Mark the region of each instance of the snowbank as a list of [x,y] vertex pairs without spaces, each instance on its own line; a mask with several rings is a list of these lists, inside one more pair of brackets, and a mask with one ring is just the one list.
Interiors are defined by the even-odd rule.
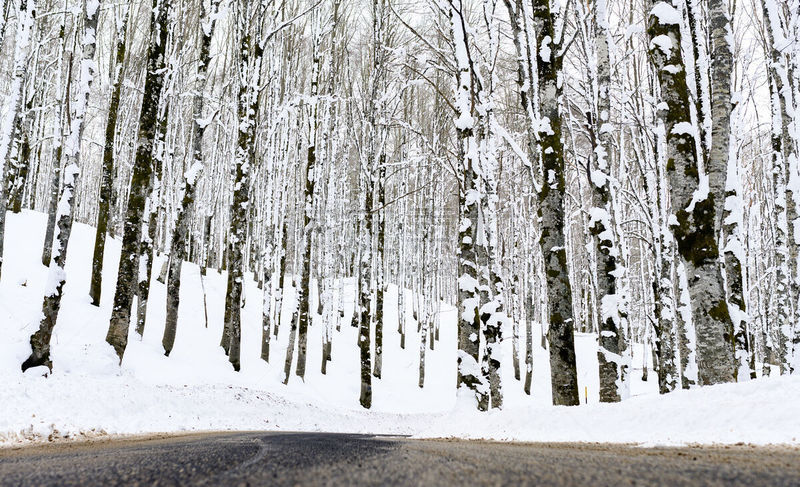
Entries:
[[53,375],[47,378],[30,374],[4,386],[0,399],[3,406],[0,418],[0,445],[109,435],[188,431],[233,430],[311,431],[406,435],[422,438],[457,438],[536,442],[596,442],[629,443],[645,445],[730,444],[740,443],[800,445],[800,418],[796,406],[800,397],[800,377],[767,378],[741,384],[729,384],[678,392],[662,397],[655,395],[638,396],[618,405],[594,404],[570,408],[535,405],[485,413],[458,407],[449,412],[405,414],[366,411],[300,401],[267,391],[233,386],[157,386],[145,384],[129,374],[122,373],[116,376],[96,377],[72,374]]
[[464,410],[454,412],[444,420],[415,434],[420,437],[450,437],[507,441],[542,442],[602,442],[673,446],[695,444],[731,444],[742,443],[763,445],[770,444],[800,445],[800,416],[798,410],[800,395],[800,376],[763,378],[745,383],[720,385],[675,392],[665,396],[649,395],[634,397],[619,404],[595,404],[577,407],[534,406],[485,414]]
[[[38,326],[47,269],[39,262],[46,218],[38,212],[8,215],[0,298],[0,445],[107,435],[216,430],[318,431],[491,439],[513,441],[575,441],[662,444],[713,443],[800,444],[800,377],[780,377],[673,393],[664,398],[657,394],[654,373],[647,382],[641,380],[641,369],[650,352],[645,346],[633,346],[632,398],[619,405],[599,405],[595,336],[576,334],[579,383],[583,405],[573,408],[551,407],[548,353],[541,345],[541,330],[535,325],[532,396],[525,395],[507,360],[502,369],[506,410],[481,414],[455,403],[456,337],[455,309],[442,307],[440,339],[426,354],[425,386],[417,387],[421,336],[411,318],[411,293],[406,293],[408,323],[405,349],[400,346],[397,309],[398,289],[391,285],[386,296],[383,378],[373,380],[373,408],[369,412],[360,408],[357,333],[346,318],[340,330],[327,330],[333,336],[332,359],[324,376],[320,370],[325,324],[316,316],[309,330],[307,370],[303,381],[292,372],[288,385],[282,384],[291,312],[287,313],[272,344],[269,364],[260,359],[261,292],[250,278],[245,283],[245,304],[242,316],[242,372],[234,372],[219,346],[224,308],[225,275],[209,271],[201,287],[199,269],[194,265],[183,266],[177,341],[169,358],[161,348],[165,309],[165,286],[153,279],[144,337],[132,333],[122,366],[104,339],[108,326],[120,248],[118,239],[107,242],[101,306],[93,307],[87,298],[94,228],[76,223],[68,249],[66,290],[52,342],[53,373],[45,378],[41,369],[20,373],[20,365],[30,351],[28,339]],[[344,286],[345,317],[353,311],[352,286]],[[502,345],[505,356],[512,355],[511,330],[505,330]],[[286,310],[293,305],[291,293],[287,291]],[[202,288],[207,292],[207,322]],[[157,257],[154,268],[159,269],[164,256]]]

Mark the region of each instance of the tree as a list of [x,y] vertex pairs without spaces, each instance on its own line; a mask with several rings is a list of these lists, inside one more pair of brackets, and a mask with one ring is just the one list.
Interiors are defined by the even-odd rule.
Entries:
[[559,101],[563,89],[558,77],[562,76],[563,58],[563,26],[557,30],[556,12],[552,12],[549,0],[534,0],[533,15],[536,28],[537,61],[540,110],[541,117],[538,132],[541,149],[543,183],[539,195],[539,216],[541,223],[539,243],[543,252],[549,308],[549,326],[547,335],[549,343],[553,403],[557,405],[578,405],[579,401],[575,356],[572,293],[568,270],[564,233],[565,219],[564,200],[566,187],[565,182],[564,150],[562,140],[562,120],[559,110]]
[[611,172],[612,143],[611,100],[611,72],[609,19],[605,0],[595,0],[593,14],[594,18],[597,71],[596,119],[592,132],[594,153],[589,178],[593,188],[594,207],[590,210],[591,220],[590,224],[595,243],[596,261],[597,299],[599,303],[599,340],[598,357],[600,380],[600,400],[604,402],[617,402],[626,395],[625,386],[628,365],[622,355],[624,347],[624,320],[628,317],[624,301],[625,297],[620,288],[624,268],[619,264],[622,256],[620,246],[617,242],[613,185],[615,181]]
[[658,76],[662,98],[666,106],[662,113],[666,138],[666,168],[672,205],[671,227],[688,281],[688,290],[691,296],[692,319],[697,331],[699,377],[702,385],[733,381],[732,324],[724,292],[715,227],[715,199],[722,196],[706,191],[696,198],[695,191],[700,189],[701,177],[698,165],[694,126],[687,117],[690,100],[681,50],[680,14],[674,6],[658,0],[652,3],[649,20],[650,55]]
[[8,161],[11,150],[11,145],[16,136],[16,131],[21,125],[23,92],[27,70],[27,59],[30,48],[30,40],[35,14],[34,0],[20,0],[16,25],[14,58],[13,63],[13,75],[11,87],[10,107],[11,121],[4,121],[0,135],[0,161],[2,161],[4,171],[0,172],[0,271],[2,270],[3,244],[5,233],[5,227],[7,196],[7,176],[3,173],[9,169]]
[[738,172],[735,152],[731,152],[731,136],[732,116],[736,100],[732,97],[733,55],[728,40],[732,33],[730,4],[725,0],[709,0],[711,40],[710,65],[711,100],[711,144],[708,157],[709,189],[715,196],[715,231],[719,236],[724,258],[724,280],[729,312],[733,325],[731,338],[736,361],[733,372],[735,380],[744,380],[750,373],[747,363],[749,346],[746,334],[746,323],[747,319],[743,285],[741,242],[739,238],[739,223],[742,202],[739,196]]
[[115,52],[115,65],[113,73],[112,90],[106,123],[102,171],[98,204],[98,213],[94,249],[93,253],[89,295],[93,305],[100,306],[105,245],[111,206],[114,160],[114,148],[117,129],[117,119],[120,101],[123,76],[123,70],[126,57],[126,34],[128,14],[127,9],[123,15],[123,19],[117,29]]
[[106,340],[114,349],[121,362],[127,345],[132,306],[138,267],[137,255],[142,233],[143,216],[153,168],[153,153],[158,127],[158,107],[165,76],[165,56],[167,40],[167,16],[170,5],[168,0],[153,0],[150,25],[150,38],[147,50],[147,61],[141,111],[139,118],[138,141],[130,185],[130,189],[123,230],[122,248],[115,293],[109,328]]
[[250,22],[251,15],[256,7],[245,1],[237,5],[239,9],[236,24],[236,32],[240,47],[240,56],[238,66],[239,96],[238,101],[238,133],[234,169],[234,185],[229,234],[230,242],[230,254],[228,271],[229,291],[227,296],[225,314],[227,318],[223,333],[222,344],[234,369],[238,371],[240,366],[241,318],[241,302],[244,272],[244,258],[243,253],[246,240],[247,220],[250,186],[250,172],[254,163],[254,150],[255,118],[258,113],[258,94],[256,88],[259,82],[260,65],[263,49],[259,43],[253,41]]
[[210,50],[218,7],[217,0],[211,2],[208,12],[204,12],[203,19],[199,26],[200,42],[193,103],[192,140],[192,164],[184,173],[181,205],[175,220],[175,228],[172,239],[167,280],[167,303],[165,329],[162,344],[166,355],[169,355],[173,347],[177,328],[178,312],[180,300],[181,274],[183,262],[186,256],[186,240],[188,236],[190,221],[188,213],[195,200],[197,179],[204,166],[203,143],[206,126],[210,123],[210,119],[204,117],[204,93],[208,70],[211,61]]
[[33,334],[30,340],[32,352],[22,365],[23,371],[31,367],[45,365],[52,370],[52,363],[50,359],[50,340],[59,314],[64,285],[66,281],[66,263],[67,249],[72,228],[72,215],[76,183],[81,167],[80,152],[81,140],[90,92],[96,68],[94,59],[96,47],[96,33],[100,2],[86,2],[84,6],[83,32],[81,37],[82,57],[80,62],[78,95],[75,101],[75,113],[72,119],[66,146],[66,159],[63,175],[64,179],[56,216],[57,232],[54,238],[57,244],[49,269],[42,309],[44,315],[40,323],[39,330]]

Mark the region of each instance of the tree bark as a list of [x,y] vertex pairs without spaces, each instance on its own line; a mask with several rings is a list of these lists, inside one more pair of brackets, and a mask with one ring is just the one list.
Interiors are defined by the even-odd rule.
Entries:
[[96,47],[96,31],[98,20],[100,2],[85,3],[82,39],[82,57],[80,65],[79,90],[76,98],[75,117],[71,122],[70,134],[67,140],[63,187],[59,200],[57,215],[57,232],[54,238],[57,243],[53,258],[50,263],[46,288],[42,307],[43,317],[40,323],[39,330],[32,335],[30,341],[32,352],[22,365],[22,371],[34,366],[45,365],[52,370],[52,363],[50,357],[50,340],[59,314],[64,285],[66,281],[66,264],[67,250],[72,228],[74,195],[76,185],[81,166],[80,149],[85,117],[93,80],[96,69],[94,58]]
[[106,340],[114,349],[121,362],[127,345],[131,317],[133,297],[136,291],[138,263],[137,258],[142,231],[143,215],[153,168],[153,151],[158,129],[158,107],[165,75],[165,51],[167,40],[167,23],[169,0],[154,0],[152,5],[150,41],[148,45],[147,63],[142,105],[139,121],[138,141],[130,185],[130,192],[124,221],[121,256],[109,328]]
[[667,107],[662,113],[667,143],[667,168],[672,206],[671,222],[679,253],[686,268],[691,302],[693,323],[697,333],[698,371],[701,385],[733,381],[732,324],[724,292],[715,225],[715,199],[723,196],[711,192],[704,198],[695,200],[694,193],[701,185],[693,126],[687,116],[690,101],[681,51],[680,24],[674,21],[681,18],[677,10],[665,2],[654,2],[649,21],[650,53],[653,64],[658,73],[661,95]]
[[105,245],[107,234],[113,187],[114,151],[117,118],[121,94],[123,75],[123,68],[126,57],[126,34],[128,13],[126,12],[124,20],[118,28],[115,52],[115,63],[111,98],[109,104],[105,133],[105,139],[99,197],[98,202],[98,215],[93,254],[89,294],[93,305],[100,306]]
[[571,284],[568,271],[564,232],[565,226],[565,171],[561,116],[559,110],[559,101],[563,89],[559,79],[561,75],[563,62],[560,41],[556,39],[554,20],[548,0],[535,0],[533,13],[537,28],[539,87],[540,110],[542,121],[539,133],[542,155],[544,182],[539,193],[539,217],[542,221],[539,241],[544,258],[549,308],[549,326],[547,334],[550,357],[552,396],[554,405],[579,405],[579,399],[574,342],[574,328]]
[[182,264],[186,256],[186,240],[189,234],[189,210],[194,205],[197,179],[204,166],[203,149],[204,131],[210,120],[203,119],[204,95],[208,67],[210,63],[210,48],[215,22],[213,16],[217,14],[217,0],[211,2],[210,11],[205,13],[200,29],[200,43],[198,64],[195,81],[195,90],[193,102],[192,141],[192,164],[184,174],[181,202],[175,221],[175,228],[172,238],[168,268],[165,330],[162,340],[165,355],[169,355],[174,345],[179,311]]

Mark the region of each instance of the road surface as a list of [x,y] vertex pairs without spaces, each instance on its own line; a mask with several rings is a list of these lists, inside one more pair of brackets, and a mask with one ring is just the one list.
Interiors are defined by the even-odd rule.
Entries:
[[647,448],[600,444],[507,444],[482,442],[413,440],[401,438],[319,433],[287,433],[246,432],[196,434],[170,437],[59,444],[0,450],[0,486],[30,486],[193,485],[199,486],[290,485],[483,485],[625,486],[630,485],[663,486],[693,485],[800,486],[800,449],[784,448],[725,447],[705,448]]

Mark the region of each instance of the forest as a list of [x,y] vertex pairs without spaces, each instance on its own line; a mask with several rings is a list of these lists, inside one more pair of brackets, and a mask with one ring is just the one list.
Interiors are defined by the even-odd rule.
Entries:
[[[459,396],[479,410],[499,409],[509,388],[531,395],[535,350],[547,350],[552,404],[566,406],[583,403],[576,365],[576,333],[595,336],[600,402],[627,400],[634,374],[633,355],[650,364],[659,393],[796,372],[800,366],[800,0],[0,0],[0,278],[10,287],[1,248],[28,236],[11,230],[6,217],[31,211],[47,215],[40,263],[48,269],[44,286],[35,290],[42,302],[20,368],[57,374],[60,362],[50,351],[67,287],[96,307],[111,302],[103,321],[105,340],[123,365],[129,345],[162,317],[161,353],[169,357],[182,335],[186,262],[200,267],[200,286],[213,272],[224,276],[224,313],[217,338],[233,370],[243,369],[243,350],[259,349],[261,360],[282,367],[284,384],[305,378],[307,368],[327,372],[346,329],[356,330],[361,407],[373,404],[373,382],[383,377],[385,336],[414,351],[416,362],[404,371],[422,388],[430,371],[426,359],[449,332],[456,334],[452,382]],[[66,272],[71,231],[79,223],[94,228],[91,268],[80,274]],[[243,341],[244,305],[259,306],[257,346]],[[152,299],[154,285],[166,286],[166,300]],[[317,328],[322,345],[309,344],[310,328]],[[288,330],[286,347],[275,347],[279,333]],[[120,242],[120,256],[108,253],[110,242]],[[513,380],[502,380],[501,367],[513,369]],[[258,294],[245,290],[252,279]]]

